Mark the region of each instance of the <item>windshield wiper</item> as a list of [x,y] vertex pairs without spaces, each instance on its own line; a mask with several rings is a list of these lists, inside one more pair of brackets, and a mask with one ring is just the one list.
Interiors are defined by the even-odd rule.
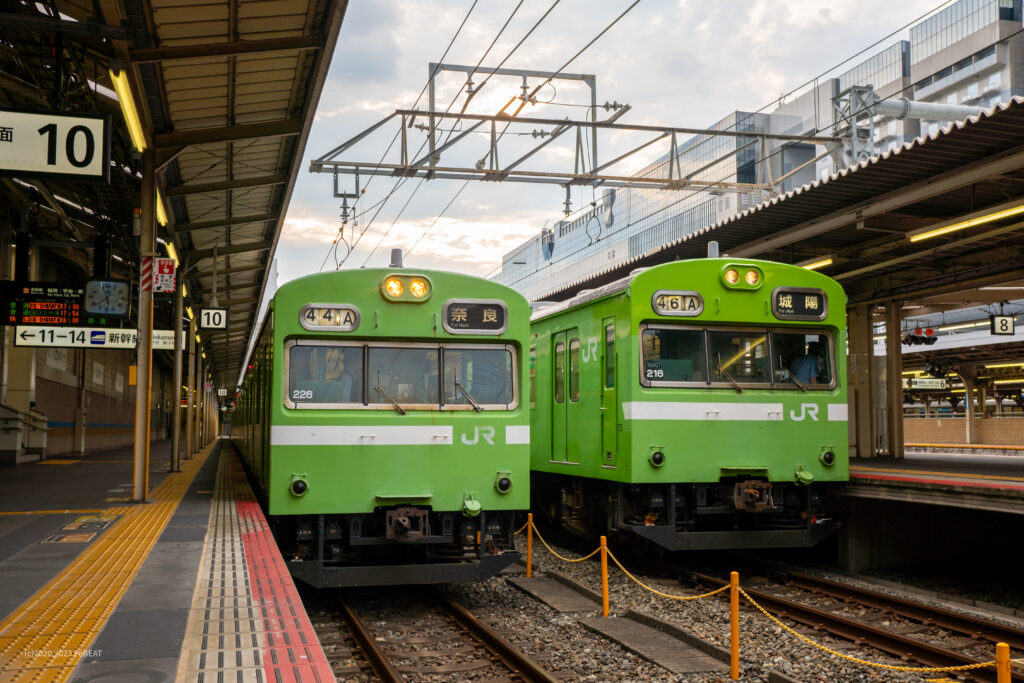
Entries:
[[716,370],[719,374],[723,375],[731,382],[738,393],[743,393],[743,390],[739,383],[722,367],[721,362],[720,355],[719,360],[716,366]]
[[391,403],[394,408],[400,415],[406,415],[406,410],[401,407],[397,401],[392,398],[379,386],[375,386],[375,391],[385,398],[389,402]]
[[477,403],[467,390],[462,386],[460,382],[455,381],[455,387],[463,393],[463,394],[469,401],[476,412],[480,412],[484,409]]
[[789,378],[793,383],[797,385],[800,390],[805,392],[808,390],[806,386],[798,380],[796,378],[793,372],[786,366],[782,363],[781,356],[780,358],[780,368],[786,372]]

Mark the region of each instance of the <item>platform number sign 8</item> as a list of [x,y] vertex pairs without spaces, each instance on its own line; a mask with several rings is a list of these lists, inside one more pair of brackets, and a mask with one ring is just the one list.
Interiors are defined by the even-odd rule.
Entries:
[[993,335],[1001,335],[1012,336],[1015,334],[1014,323],[1015,321],[1014,316],[1002,315],[990,315],[990,333]]
[[206,308],[200,310],[199,321],[199,327],[202,329],[226,329],[227,325],[227,310],[222,308]]

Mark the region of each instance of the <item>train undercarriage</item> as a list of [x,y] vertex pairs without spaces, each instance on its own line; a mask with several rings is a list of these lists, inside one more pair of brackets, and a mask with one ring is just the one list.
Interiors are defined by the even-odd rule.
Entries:
[[462,582],[485,579],[519,559],[513,543],[515,511],[480,512],[476,517],[467,517],[461,511],[437,512],[426,506],[405,506],[377,507],[371,514],[276,516],[270,518],[275,537],[293,577],[315,587],[331,587]]
[[629,484],[535,472],[532,479],[535,512],[573,532],[587,536],[610,535],[650,543],[669,551],[692,550],[719,550],[788,547],[811,547],[835,532],[840,525],[823,514],[817,487],[744,478],[725,478],[716,483]]

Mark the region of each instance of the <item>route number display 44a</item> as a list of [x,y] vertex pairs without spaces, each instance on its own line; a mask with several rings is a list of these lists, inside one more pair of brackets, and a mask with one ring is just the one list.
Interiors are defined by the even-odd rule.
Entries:
[[200,310],[199,319],[199,327],[202,329],[227,329],[227,309],[223,308],[205,308]]

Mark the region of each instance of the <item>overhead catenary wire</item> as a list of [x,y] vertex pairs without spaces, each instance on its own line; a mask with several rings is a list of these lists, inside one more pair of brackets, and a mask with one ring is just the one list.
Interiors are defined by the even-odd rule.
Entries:
[[[462,31],[473,12],[479,0],[474,0],[455,33],[447,46],[437,64],[442,63]],[[341,237],[341,232],[343,228],[339,228],[338,235],[332,245],[328,250],[318,272],[322,271],[332,251],[336,251],[338,237]],[[378,169],[397,140],[401,131],[395,133],[395,135],[376,165]],[[416,107],[426,91],[430,81],[436,73],[438,66],[432,74],[419,93],[412,108]],[[381,209],[384,205],[393,192],[378,203]],[[372,175],[363,189],[363,193],[369,187],[374,177]],[[355,245],[353,244],[345,258],[350,254]]]

